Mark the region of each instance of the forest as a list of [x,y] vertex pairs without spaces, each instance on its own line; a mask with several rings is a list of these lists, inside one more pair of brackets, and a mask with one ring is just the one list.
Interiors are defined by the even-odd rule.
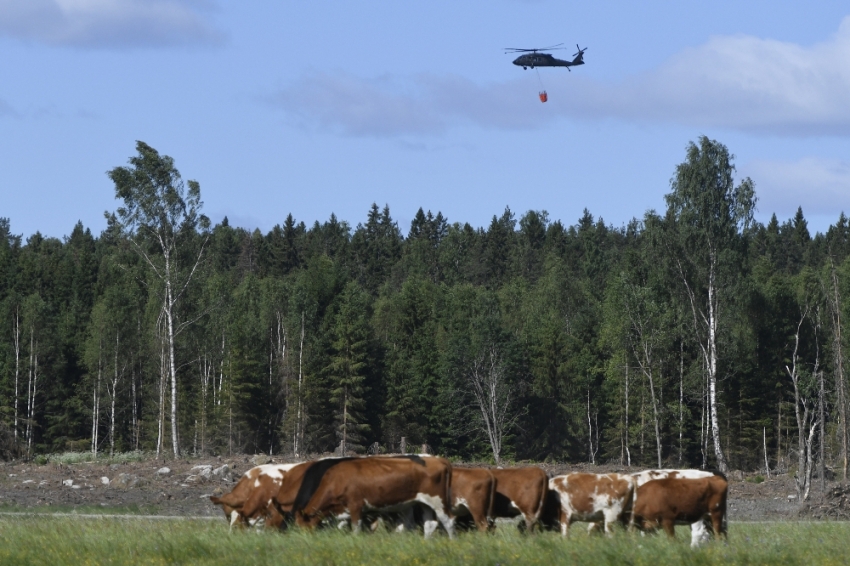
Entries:
[[140,141],[128,162],[109,171],[118,204],[98,236],[79,222],[65,238],[14,235],[10,219],[0,218],[0,453],[7,458],[66,451],[114,452],[141,450],[168,457],[263,452],[271,454],[368,453],[419,450],[422,443],[443,456],[485,461],[558,461],[793,472],[801,484],[832,473],[846,478],[848,464],[847,381],[843,368],[850,303],[850,225],[842,212],[825,234],[810,234],[801,208],[789,220],[754,221],[757,199],[753,180],[736,180],[733,156],[722,143],[703,137],[687,145],[682,163],[672,164],[665,211],[650,211],[617,228],[586,211],[573,225],[551,219],[544,209],[516,214],[507,207],[482,229],[419,209],[405,234],[386,206],[371,205],[364,221],[354,226],[334,216],[308,226],[289,215],[266,234],[231,226],[226,218],[214,226],[203,213],[200,183],[182,178],[173,160]]

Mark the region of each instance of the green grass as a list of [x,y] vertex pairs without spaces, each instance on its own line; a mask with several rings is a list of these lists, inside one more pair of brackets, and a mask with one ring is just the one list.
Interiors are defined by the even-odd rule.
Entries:
[[113,515],[117,514],[126,515],[169,515],[168,511],[161,505],[145,505],[131,504],[111,506],[107,505],[77,505],[73,504],[43,505],[36,507],[11,504],[0,504],[0,513],[43,514],[101,514]]
[[679,540],[671,541],[663,536],[644,537],[619,531],[613,538],[589,536],[578,527],[568,541],[553,533],[524,536],[509,528],[493,534],[463,533],[455,541],[441,535],[427,542],[417,535],[386,533],[354,535],[333,530],[311,533],[294,530],[287,533],[263,532],[229,532],[225,521],[169,521],[45,518],[0,518],[0,564],[254,564],[390,564],[394,566],[422,564],[586,564],[590,565],[619,564],[658,566],[665,564],[846,564],[850,555],[850,523],[807,523],[731,524],[729,544],[713,543],[695,551],[687,547],[687,528],[680,528]]

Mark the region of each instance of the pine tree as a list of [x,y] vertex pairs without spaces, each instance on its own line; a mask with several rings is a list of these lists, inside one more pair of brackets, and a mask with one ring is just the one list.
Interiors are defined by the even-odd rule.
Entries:
[[366,321],[366,299],[363,292],[355,282],[347,285],[338,299],[338,310],[334,318],[331,362],[325,370],[328,375],[331,387],[331,401],[336,409],[335,421],[336,435],[343,449],[343,454],[349,451],[363,451],[364,436],[371,428],[366,424],[364,415],[368,361],[368,327]]

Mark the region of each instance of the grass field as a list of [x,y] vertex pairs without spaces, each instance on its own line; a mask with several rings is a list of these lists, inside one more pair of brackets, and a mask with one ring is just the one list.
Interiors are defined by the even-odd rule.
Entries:
[[645,537],[618,531],[611,540],[600,536],[589,536],[579,527],[568,541],[553,532],[526,536],[507,528],[489,535],[462,533],[453,541],[442,535],[427,541],[414,534],[379,533],[358,535],[330,530],[315,533],[229,532],[224,521],[157,521],[139,520],[2,517],[0,523],[0,563],[5,564],[257,564],[389,564],[393,566],[421,564],[593,564],[624,564],[658,566],[665,564],[847,564],[850,559],[850,523],[805,523],[731,524],[729,544],[713,543],[693,551],[687,544],[687,528],[679,528],[679,540],[671,541],[664,536]]

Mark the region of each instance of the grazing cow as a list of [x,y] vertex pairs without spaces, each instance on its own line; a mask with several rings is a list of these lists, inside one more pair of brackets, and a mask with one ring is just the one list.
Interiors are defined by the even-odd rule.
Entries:
[[493,509],[493,517],[514,517],[521,515],[524,520],[526,530],[530,532],[539,522],[548,491],[548,478],[545,472],[537,467],[522,467],[524,468],[490,469],[496,481],[495,495]]
[[[635,489],[649,481],[668,478],[689,479],[695,479],[712,477],[715,472],[695,469],[662,469],[658,470],[648,470],[632,474],[636,482]],[[710,533],[704,521],[702,519],[691,524],[691,529],[692,547],[696,547],[703,542],[709,539]]]
[[[632,515],[632,524],[643,530],[654,530],[660,527],[670,536],[675,537],[675,524],[693,524],[710,518],[714,534],[725,538],[726,534],[725,520],[727,507],[728,482],[724,476],[718,474],[707,477],[694,479],[668,478],[649,481],[636,489],[636,495]],[[691,546],[695,547],[700,542],[692,538]]]
[[[452,471],[450,463],[443,458],[409,456],[394,458],[379,457],[346,459],[323,467],[321,461],[306,469],[291,508],[299,525],[310,528],[317,526],[323,519],[331,517],[350,519],[353,531],[360,531],[364,512],[373,510],[382,513],[402,512],[414,505],[422,504],[425,512],[425,536],[430,537],[439,525],[432,515],[443,525],[450,537],[454,537],[454,522],[451,516],[450,490]],[[282,501],[291,495],[291,487],[279,491],[276,501],[283,508]]]
[[267,464],[252,468],[243,474],[236,486],[228,493],[219,497],[211,496],[210,500],[217,505],[221,505],[226,518],[230,521],[231,529],[235,524],[253,526],[262,520],[268,526],[279,526],[283,518],[270,503],[279,488],[286,473],[298,464]]
[[493,475],[489,470],[481,468],[465,468],[453,467],[451,487],[452,505],[452,513],[458,521],[470,516],[478,531],[487,531],[489,527],[488,518],[492,517],[496,482]]
[[605,534],[611,534],[611,524],[619,520],[631,506],[634,496],[635,482],[633,476],[615,473],[608,474],[572,473],[552,478],[549,482],[549,489],[557,495],[560,505],[559,521],[562,535],[568,536],[570,524],[575,521],[594,522],[603,521]]

